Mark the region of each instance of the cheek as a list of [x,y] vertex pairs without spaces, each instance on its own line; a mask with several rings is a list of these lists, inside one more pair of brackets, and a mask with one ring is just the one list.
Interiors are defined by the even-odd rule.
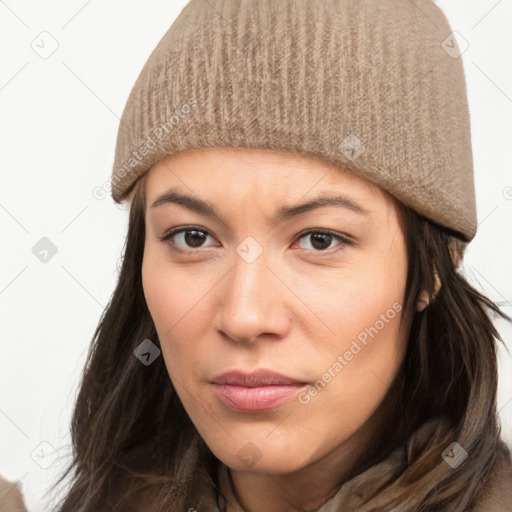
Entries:
[[[367,405],[369,410],[382,399],[393,380],[403,359],[406,347],[407,333],[399,332],[404,307],[403,303],[406,278],[406,269],[399,266],[384,267],[376,264],[364,272],[358,272],[356,276],[347,275],[346,279],[333,279],[331,284],[323,284],[317,294],[313,293],[309,298],[313,310],[320,311],[321,322],[316,322],[316,327],[328,335],[316,336],[316,342],[312,346],[311,361],[316,361],[315,368],[321,384],[333,391],[331,399],[341,401],[345,407],[355,403],[356,408]],[[313,327],[309,326],[311,339],[314,339]],[[317,385],[319,395],[326,396]]]
[[[157,252],[146,246],[142,267],[142,281],[145,299],[159,338],[165,362],[175,361],[179,355],[179,348],[176,354],[170,354],[171,349],[173,353],[177,347],[165,341],[171,337],[180,329],[180,318],[186,317],[185,307],[187,292],[187,288],[176,283],[176,276],[155,252]],[[181,291],[176,293],[177,288]]]
[[356,339],[363,343],[378,335],[380,342],[377,348],[378,353],[387,348],[392,352],[394,346],[398,344],[397,336],[403,305],[406,280],[406,269],[397,264],[387,266],[377,258],[373,258],[359,268],[350,268],[341,274],[317,281],[314,287],[306,280],[300,288],[305,291],[309,291],[309,295],[303,295],[304,301],[311,305],[313,311],[318,312],[316,324],[324,333],[319,339],[324,341],[318,347],[319,351],[337,351],[350,349],[350,341]]
[[204,333],[207,328],[209,316],[205,309],[208,303],[205,297],[213,284],[204,279],[194,279],[190,274],[190,270],[176,268],[152,247],[148,247],[144,254],[142,269],[142,284],[147,305],[155,326],[160,342],[163,356],[169,375],[180,382],[192,382],[195,374],[203,367],[201,363],[204,358],[204,353],[201,342],[205,337]]

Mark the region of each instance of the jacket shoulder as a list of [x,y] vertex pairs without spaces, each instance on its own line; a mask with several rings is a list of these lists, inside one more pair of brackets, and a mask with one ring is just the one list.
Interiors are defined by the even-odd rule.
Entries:
[[12,482],[7,480],[0,476],[0,512],[27,512],[27,509],[23,497],[20,484],[19,482]]
[[494,470],[481,491],[476,503],[471,512],[512,512],[512,459],[510,450],[501,439],[497,447],[497,462]]

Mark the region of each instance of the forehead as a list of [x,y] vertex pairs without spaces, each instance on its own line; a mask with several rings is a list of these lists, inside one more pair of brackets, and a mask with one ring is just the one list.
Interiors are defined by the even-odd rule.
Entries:
[[206,195],[223,197],[237,195],[254,196],[264,193],[268,199],[290,200],[328,190],[342,191],[368,201],[390,202],[391,198],[389,194],[376,185],[351,172],[315,158],[289,153],[256,149],[234,148],[208,148],[177,153],[162,160],[150,169],[145,177],[146,200],[151,203],[159,193],[170,187],[179,187],[202,196]]

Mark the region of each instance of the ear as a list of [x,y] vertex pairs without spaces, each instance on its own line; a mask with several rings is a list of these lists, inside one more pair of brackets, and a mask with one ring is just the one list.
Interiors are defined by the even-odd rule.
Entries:
[[449,244],[449,249],[452,260],[454,265],[457,270],[462,263],[463,257],[468,244],[468,242],[465,242],[455,237],[452,237]]
[[416,310],[419,312],[423,311],[430,303],[430,301],[434,299],[442,286],[442,285],[436,268],[434,264],[433,271],[435,281],[434,290],[432,296],[430,297],[427,291],[423,290],[420,294],[418,299],[417,304]]
[[416,311],[420,312],[424,310],[429,304],[430,301],[429,298],[428,292],[425,290],[423,290],[420,295],[417,302]]
[[[465,250],[468,244],[469,243],[463,241],[456,237],[452,237],[448,246],[455,269],[458,269],[462,262]],[[431,298],[426,290],[423,290],[419,295],[416,309],[420,312],[424,310],[436,296],[442,286],[435,264],[433,270],[435,281],[434,291]]]

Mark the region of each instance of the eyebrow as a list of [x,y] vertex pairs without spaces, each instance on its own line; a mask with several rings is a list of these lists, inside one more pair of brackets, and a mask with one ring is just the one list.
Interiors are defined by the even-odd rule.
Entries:
[[[335,207],[344,208],[366,217],[371,217],[371,212],[346,196],[332,194],[334,193],[324,192],[317,197],[307,202],[292,206],[283,206],[278,209],[274,215],[273,222],[278,223],[322,207]],[[181,193],[176,189],[170,189],[158,196],[149,208],[153,209],[161,205],[170,203],[180,205],[203,215],[220,220],[224,225],[228,225],[219,210],[211,203],[190,195]]]

